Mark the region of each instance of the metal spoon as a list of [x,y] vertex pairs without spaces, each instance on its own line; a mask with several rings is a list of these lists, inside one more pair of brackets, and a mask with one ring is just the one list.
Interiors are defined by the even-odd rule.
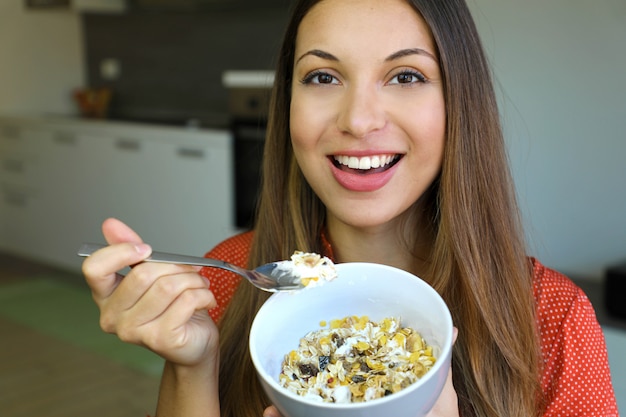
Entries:
[[[153,251],[150,257],[144,260],[144,262],[152,262],[193,265],[199,266],[214,267],[227,270],[235,273],[245,278],[258,288],[265,291],[271,292],[297,290],[305,287],[299,277],[292,274],[292,269],[286,265],[291,261],[282,261],[265,264],[252,270],[245,269],[220,260],[208,258],[175,254]],[[94,252],[99,249],[106,247],[107,245],[92,243],[83,243],[79,249],[77,255],[84,257],[90,256]]]

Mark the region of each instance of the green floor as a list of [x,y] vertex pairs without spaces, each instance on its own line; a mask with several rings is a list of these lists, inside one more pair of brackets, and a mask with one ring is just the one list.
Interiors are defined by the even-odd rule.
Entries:
[[157,376],[161,373],[163,362],[158,356],[142,348],[121,342],[114,336],[102,332],[98,325],[99,319],[98,311],[88,291],[56,280],[51,277],[40,276],[33,279],[11,282],[0,286],[0,315],[52,337],[55,337],[106,357],[121,364],[149,375]]

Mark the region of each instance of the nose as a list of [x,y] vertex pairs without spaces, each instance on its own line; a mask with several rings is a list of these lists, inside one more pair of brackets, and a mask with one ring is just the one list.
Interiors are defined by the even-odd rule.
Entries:
[[337,125],[340,131],[347,133],[355,137],[362,138],[375,131],[381,129],[385,126],[386,119],[383,102],[375,87],[359,86],[352,86],[345,91],[343,99],[341,101],[341,107],[337,119]]

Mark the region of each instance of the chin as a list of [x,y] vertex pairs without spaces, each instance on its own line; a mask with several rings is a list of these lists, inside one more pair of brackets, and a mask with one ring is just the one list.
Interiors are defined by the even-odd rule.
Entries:
[[397,211],[389,212],[385,212],[375,205],[372,211],[362,208],[356,208],[352,210],[341,210],[332,214],[332,216],[342,223],[353,228],[362,229],[368,229],[377,228],[383,226],[387,226],[399,220],[401,216]]

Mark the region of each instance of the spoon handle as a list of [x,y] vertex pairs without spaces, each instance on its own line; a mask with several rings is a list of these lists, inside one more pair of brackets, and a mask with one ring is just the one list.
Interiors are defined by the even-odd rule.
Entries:
[[[195,256],[182,255],[163,252],[153,251],[150,257],[146,258],[143,262],[153,262],[192,265],[199,266],[216,267],[241,274],[240,268],[220,260]],[[84,257],[90,256],[94,252],[107,246],[108,245],[93,243],[82,243],[76,255]]]
[[[284,285],[279,282],[281,277],[275,278],[271,273],[275,269],[276,263],[263,265],[259,270],[248,270],[226,262],[216,259],[192,256],[153,251],[150,257],[146,258],[143,262],[154,262],[180,264],[202,266],[219,268],[233,272],[245,278],[258,288],[265,291],[272,292],[297,289],[302,287],[299,282],[294,284],[293,279],[283,279]],[[108,245],[93,243],[83,243],[77,253],[78,256],[87,257],[97,250],[105,247]]]

